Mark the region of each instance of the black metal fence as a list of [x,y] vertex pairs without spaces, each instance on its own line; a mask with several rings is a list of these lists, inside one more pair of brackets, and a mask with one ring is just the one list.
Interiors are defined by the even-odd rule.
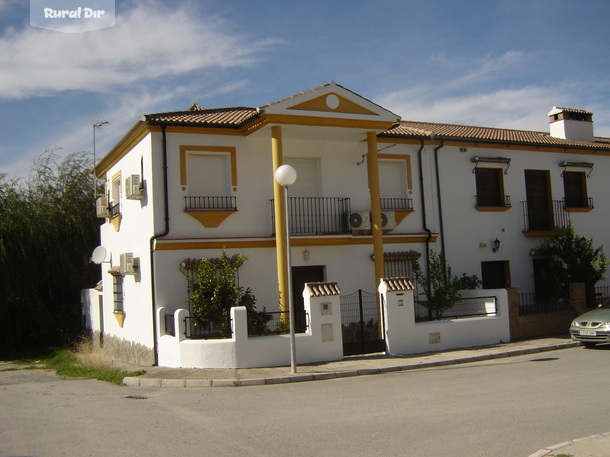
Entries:
[[540,314],[571,309],[571,306],[569,298],[536,298],[536,293],[518,293],[519,301],[519,315],[523,315]]
[[185,210],[212,210],[216,209],[237,210],[236,203],[236,197],[232,196],[185,196]]
[[[290,229],[290,234],[322,234],[345,233],[349,232],[348,222],[345,215],[350,213],[350,198],[318,197],[288,197],[288,205]],[[272,222],[272,233],[275,233],[275,223],[274,200],[271,200]]]
[[555,200],[551,201],[543,200],[534,200],[532,201],[523,201],[522,204],[524,220],[524,231],[553,230],[559,230],[568,228],[570,219],[569,214],[565,208],[564,200]]
[[232,321],[230,318],[226,324],[218,324],[211,321],[208,321],[195,316],[187,316],[185,319],[185,332],[186,338],[193,339],[218,339],[231,338],[233,333],[232,328]]

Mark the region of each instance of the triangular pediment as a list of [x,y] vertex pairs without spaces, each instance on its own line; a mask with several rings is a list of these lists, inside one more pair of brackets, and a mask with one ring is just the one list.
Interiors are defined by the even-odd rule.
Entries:
[[294,110],[314,111],[332,113],[359,114],[378,116],[378,114],[357,103],[342,96],[334,92],[329,93],[290,107],[287,109]]
[[335,83],[331,82],[326,84],[281,100],[259,108],[262,113],[269,115],[279,115],[359,120],[365,120],[394,123],[401,119],[397,115],[367,99]]

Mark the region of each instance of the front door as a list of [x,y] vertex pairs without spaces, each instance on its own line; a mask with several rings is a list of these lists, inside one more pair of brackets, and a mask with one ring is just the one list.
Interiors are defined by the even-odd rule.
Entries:
[[502,289],[510,287],[510,278],[509,261],[487,261],[485,262],[481,262],[482,284],[482,289]]
[[293,300],[295,313],[295,333],[301,333],[305,332],[307,325],[307,318],[305,313],[303,293],[304,285],[311,282],[321,282],[325,281],[325,267],[320,265],[321,266],[306,266],[292,267]]

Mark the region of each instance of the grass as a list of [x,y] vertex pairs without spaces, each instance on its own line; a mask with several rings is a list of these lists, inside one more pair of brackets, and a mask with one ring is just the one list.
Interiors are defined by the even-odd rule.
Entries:
[[123,378],[142,375],[146,372],[142,370],[131,372],[110,368],[107,363],[91,346],[90,342],[84,341],[77,345],[76,350],[62,349],[55,349],[45,350],[37,353],[25,354],[10,361],[16,364],[26,366],[5,368],[0,371],[11,371],[33,369],[53,369],[59,376],[94,379],[121,385]]

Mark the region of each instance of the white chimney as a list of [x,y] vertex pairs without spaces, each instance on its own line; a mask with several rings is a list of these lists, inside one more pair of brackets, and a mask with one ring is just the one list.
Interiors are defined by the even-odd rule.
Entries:
[[559,107],[555,107],[548,113],[550,125],[550,135],[557,138],[582,141],[595,142],[592,117],[593,113],[583,110]]

